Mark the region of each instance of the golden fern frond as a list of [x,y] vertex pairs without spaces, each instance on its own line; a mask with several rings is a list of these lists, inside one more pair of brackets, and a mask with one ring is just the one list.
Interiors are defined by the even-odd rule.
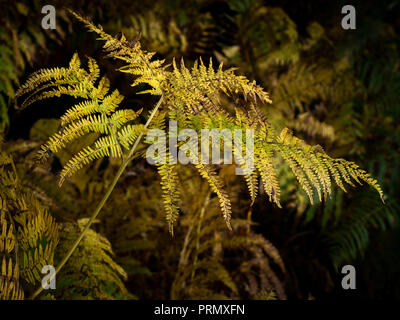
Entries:
[[258,178],[257,173],[258,172],[254,171],[253,172],[244,176],[246,181],[250,196],[251,201],[251,205],[253,205],[257,196],[258,192]]
[[325,198],[331,194],[331,178],[346,192],[342,181],[354,186],[351,179],[362,185],[362,180],[377,190],[383,203],[384,197],[383,192],[377,181],[370,176],[366,171],[361,169],[353,162],[347,161],[343,159],[334,159],[328,156],[320,146],[312,146],[308,145],[302,140],[293,136],[290,130],[285,127],[274,144],[271,144],[276,152],[280,153],[283,158],[289,165],[301,185],[306,192],[312,204],[313,202],[314,189],[316,190],[321,201],[321,191]]
[[[68,68],[62,68],[42,69],[32,74],[22,86],[16,91],[16,99],[30,92],[32,92],[23,102],[21,107],[24,108],[36,101],[53,97],[58,97],[64,94],[76,97],[88,98],[88,90],[93,89],[94,78],[85,70],[80,67],[81,63],[77,53],[75,53],[70,62]],[[44,89],[48,89],[51,88],[51,90],[42,91]]]
[[98,99],[103,99],[104,97],[108,92],[110,87],[110,83],[109,79],[105,76],[103,76],[100,80],[98,86],[98,87],[93,90],[93,96]]
[[[60,173],[60,186],[65,180],[84,166],[97,159],[109,156],[119,158],[123,157],[122,147],[127,149],[134,142],[142,127],[134,126],[127,124],[136,119],[142,110],[136,112],[130,109],[116,110],[124,98],[117,89],[108,94],[110,85],[107,77],[102,77],[96,87],[95,83],[101,73],[94,58],[88,58],[88,72],[82,68],[78,55],[74,54],[68,68],[58,70],[44,69],[32,75],[20,89],[17,96],[32,92],[24,102],[23,106],[30,104],[34,101],[62,94],[66,94],[83,97],[85,100],[68,109],[61,118],[61,127],[60,131],[51,136],[38,153],[39,160],[45,160],[53,154],[58,152],[74,141],[89,133],[96,133],[100,135],[97,141],[83,149],[71,158]],[[48,92],[48,87],[55,87]]]
[[49,156],[49,152],[56,153],[63,149],[69,143],[70,143],[84,135],[90,132],[94,132],[104,134],[111,134],[111,127],[106,117],[102,115],[98,116],[94,115],[77,121],[72,123],[68,126],[62,128],[60,132],[57,133],[50,137],[48,141],[42,146],[41,150],[38,155],[39,159],[44,159]]
[[122,72],[130,73],[136,77],[132,85],[133,86],[144,83],[149,85],[152,89],[139,92],[160,95],[163,91],[165,94],[165,98],[170,109],[176,108],[187,113],[195,113],[200,111],[204,108],[208,111],[213,111],[222,110],[218,98],[218,94],[222,92],[228,95],[234,95],[243,94],[246,101],[250,97],[257,104],[257,98],[262,102],[267,103],[271,103],[268,93],[264,91],[262,87],[258,86],[255,82],[251,82],[243,76],[238,76],[234,74],[234,69],[223,70],[222,64],[215,71],[211,62],[207,68],[200,58],[200,62],[196,62],[191,70],[187,69],[182,59],[180,69],[176,65],[175,60],[172,61],[173,68],[172,72],[166,70],[163,60],[152,59],[155,53],[142,51],[139,39],[135,39],[131,42],[127,41],[123,34],[120,39],[115,38],[103,31],[102,26],[95,26],[92,22],[72,11],[71,12],[76,18],[84,23],[89,30],[99,35],[99,39],[105,41],[104,50],[110,54],[107,56],[124,61],[125,65],[119,69]]
[[187,114],[197,114],[203,111],[215,113],[222,111],[223,109],[219,100],[219,93],[224,93],[228,96],[243,94],[246,101],[250,97],[256,104],[257,98],[264,103],[271,103],[268,93],[259,86],[242,76],[238,76],[234,74],[234,69],[223,70],[221,63],[216,71],[213,68],[211,59],[208,67],[206,67],[200,58],[200,63],[196,62],[191,70],[186,67],[182,58],[180,68],[177,67],[175,60],[173,60],[173,70],[166,80],[165,84],[166,100],[171,103],[168,104]]
[[100,70],[98,65],[95,59],[88,57],[88,65],[90,77],[90,81],[94,83],[98,78],[100,75]]
[[123,109],[125,110],[119,110],[113,113],[110,119],[111,124],[116,128],[118,129],[126,123],[130,121],[134,120],[139,116],[142,111],[142,109],[141,109],[137,112],[132,111],[134,110],[127,109]]
[[122,101],[124,98],[123,96],[119,94],[118,90],[114,90],[111,94],[106,96],[102,101],[101,105],[99,107],[101,112],[107,115],[109,115],[115,111],[115,110]]
[[[85,118],[76,121],[67,126],[62,128],[60,132],[53,135],[46,144],[43,145],[38,157],[41,159],[48,157],[48,151],[56,153],[68,144],[86,134],[90,132],[98,133],[108,135],[114,135],[114,131],[119,129],[128,122],[136,119],[138,113],[136,113],[132,110],[118,110],[109,117],[103,114],[98,114],[90,115]],[[120,144],[126,145],[128,144],[125,136],[124,141]],[[124,131],[124,134],[131,133],[126,127]],[[134,138],[131,134],[129,142]]]
[[111,136],[105,136],[98,139],[94,144],[93,148],[89,146],[82,150],[67,162],[60,174],[59,183],[60,187],[62,185],[66,178],[70,177],[84,166],[88,164],[97,159],[108,157],[113,157],[118,158],[122,157],[122,152],[120,144],[116,138]]
[[[286,127],[278,136],[274,131],[258,107],[256,103],[271,103],[268,93],[261,87],[243,76],[235,75],[234,69],[224,70],[222,63],[215,70],[211,62],[206,66],[201,59],[195,63],[191,69],[186,67],[183,58],[179,67],[172,60],[172,68],[168,69],[163,60],[154,59],[154,53],[142,50],[138,36],[130,42],[122,35],[119,39],[104,32],[101,26],[96,26],[86,18],[72,12],[75,17],[84,23],[89,30],[96,33],[101,41],[105,41],[104,48],[109,57],[121,60],[125,63],[119,70],[134,76],[133,86],[145,84],[152,88],[139,92],[162,96],[149,128],[164,129],[167,117],[177,120],[180,130],[184,125],[195,129],[198,133],[203,129],[225,129],[229,131],[250,129],[254,130],[254,160],[256,172],[252,168],[246,169],[245,178],[253,204],[257,191],[257,173],[261,176],[262,185],[270,200],[280,206],[280,187],[274,163],[279,156],[287,163],[312,203],[316,193],[319,200],[325,199],[331,194],[332,180],[344,190],[344,182],[354,186],[352,179],[359,183],[363,181],[375,188],[383,199],[383,193],[378,183],[355,164],[341,159],[333,159],[326,155],[321,147],[308,145],[302,140],[293,136]],[[62,126],[60,132],[52,136],[42,148],[40,155],[44,159],[63,148],[68,143],[92,131],[101,136],[94,143],[78,152],[64,167],[60,175],[60,184],[79,169],[97,159],[108,157],[123,158],[123,148],[129,149],[145,126],[128,124],[137,117],[137,113],[129,110],[116,110],[124,97],[116,90],[109,93],[109,81],[104,76],[96,86],[95,82],[99,77],[99,70],[95,61],[89,58],[88,71],[81,67],[79,57],[75,53],[68,68],[40,71],[31,76],[19,91],[18,96],[33,91],[24,104],[25,106],[35,100],[65,94],[82,97],[86,100],[74,106],[61,117]],[[217,194],[222,213],[228,227],[230,229],[231,203],[215,170],[208,164],[199,164],[198,156],[191,153],[192,162],[200,173],[208,182],[212,191]],[[171,186],[164,179],[164,202],[167,207],[167,220],[174,222],[177,215],[176,198],[171,194],[176,191],[171,179]],[[158,169],[165,178],[172,174],[172,167],[163,166]],[[227,102],[234,104],[236,111],[236,117],[230,114],[225,106]],[[235,164],[244,168],[244,158],[237,157]],[[180,144],[179,148],[184,151],[185,144]]]
[[234,146],[234,150],[233,150],[235,157],[235,161],[238,166],[243,170],[245,179],[251,200],[251,205],[253,205],[258,193],[258,176],[256,171],[246,166],[245,158],[243,157],[242,152],[244,148],[240,145],[238,147],[235,143]]
[[232,230],[231,223],[230,224],[231,216],[231,203],[229,198],[226,192],[223,187],[223,184],[214,170],[211,165],[207,165],[200,163],[195,165],[198,170],[200,174],[208,183],[211,189],[217,196],[219,200],[220,207],[225,221],[229,230]]
[[315,189],[316,190],[318,195],[319,201],[322,201],[321,193],[321,189],[322,187],[318,178],[313,169],[315,169],[314,168],[309,161],[304,159],[303,156],[303,152],[297,149],[293,149],[289,148],[287,150],[283,149],[283,153],[285,153],[285,157],[290,157],[292,161],[296,163],[298,172],[302,171],[304,174],[308,179],[310,183]]
[[89,30],[98,34],[99,36],[99,40],[105,41],[104,48],[108,55],[110,57],[124,61],[127,64],[118,70],[138,76],[137,77],[131,86],[135,86],[144,83],[150,85],[153,89],[141,91],[140,93],[149,93],[155,95],[162,95],[162,90],[160,84],[165,78],[163,60],[152,60],[155,53],[142,50],[138,39],[131,42],[127,41],[124,35],[122,35],[120,40],[104,32],[102,26],[95,26],[92,22],[76,13],[72,11],[70,11],[76,18],[84,23]]
[[173,235],[173,228],[179,215],[179,211],[178,200],[179,202],[178,177],[176,171],[175,165],[167,164],[162,164],[157,167],[159,174],[161,178],[161,186],[163,193],[163,200],[164,206],[166,213],[166,219],[168,223],[170,233]]
[[[42,69],[37,71],[33,73],[25,83],[18,89],[16,93],[16,97],[19,97],[40,87],[42,84],[53,80],[57,82],[56,84],[50,83],[49,86],[55,86],[60,85],[66,83],[63,81],[65,77],[69,76],[73,71],[68,68],[53,68],[51,69]],[[34,91],[35,95],[38,92]]]
[[258,192],[258,178],[257,171],[253,170],[252,169],[247,167],[242,157],[238,156],[236,158],[236,162],[243,171],[245,174],[244,173],[244,178],[246,182],[250,197],[251,201],[251,205],[253,205],[257,196]]
[[[236,119],[232,119],[223,112],[219,112],[210,117],[209,115],[191,115],[186,117],[190,127],[195,128],[199,131],[203,128],[213,129],[218,128],[224,128],[232,131],[238,128],[243,129],[253,129],[255,138],[254,143],[254,165],[261,178],[263,188],[272,202],[275,202],[280,208],[280,186],[275,165],[278,155],[287,163],[312,203],[315,201],[314,194],[318,196],[319,202],[331,195],[332,181],[345,191],[344,182],[354,186],[353,180],[361,184],[362,180],[377,190],[382,200],[384,199],[382,190],[376,180],[354,163],[341,159],[334,159],[328,156],[319,145],[315,146],[308,145],[302,140],[294,136],[290,130],[286,128],[282,130],[280,134],[276,135],[268,123],[263,119],[262,115],[252,116],[252,109],[246,111],[236,108]],[[245,168],[244,177],[248,186],[252,203],[256,192],[256,181],[257,173],[251,171],[254,169]],[[235,146],[235,158],[236,164],[243,167],[244,159],[239,149]]]
[[142,131],[144,126],[141,124],[138,124],[134,125],[128,125],[121,129],[118,133],[118,139],[122,146],[124,146],[127,150],[131,144],[133,144],[136,139],[141,131]]
[[99,107],[96,101],[97,100],[87,100],[82,102],[81,102],[67,110],[65,114],[61,117],[61,125],[64,126],[69,123],[76,120],[80,119],[85,116],[92,114],[96,112],[99,112]]
[[261,180],[265,191],[269,197],[269,200],[276,203],[278,207],[281,207],[280,202],[280,193],[281,195],[280,187],[276,171],[274,167],[273,160],[273,149],[269,146],[267,146],[263,149],[255,149],[255,166],[261,177]]

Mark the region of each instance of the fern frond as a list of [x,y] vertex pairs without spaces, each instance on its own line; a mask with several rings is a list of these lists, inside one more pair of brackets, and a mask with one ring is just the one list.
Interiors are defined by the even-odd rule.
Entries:
[[19,277],[18,265],[16,264],[13,265],[13,262],[11,256],[8,261],[4,255],[1,264],[0,285],[0,300],[23,300],[24,296],[24,293],[22,288],[18,281]]
[[127,64],[118,70],[138,76],[132,84],[133,87],[139,84],[148,84],[152,89],[143,91],[140,93],[149,93],[155,95],[161,95],[162,91],[161,90],[160,82],[165,80],[163,60],[151,60],[155,53],[142,50],[139,40],[133,43],[129,43],[126,39],[124,35],[122,35],[121,39],[117,39],[104,32],[101,26],[96,26],[87,19],[72,11],[70,11],[76,18],[84,23],[89,30],[98,34],[99,36],[99,40],[105,41],[104,48],[108,55],[110,57],[124,61]]
[[[76,97],[88,98],[88,90],[93,87],[94,80],[91,77],[88,72],[81,68],[80,67],[80,60],[77,53],[75,53],[70,62],[68,68],[62,68],[42,69],[32,74],[16,93],[16,99],[30,92],[33,93],[26,98],[21,107],[24,108],[36,101],[53,97],[58,97],[64,94]],[[43,93],[42,89],[54,87],[54,89],[45,91]]]
[[[177,120],[180,126],[188,126],[195,129],[199,134],[202,129],[225,129],[229,131],[251,129],[255,131],[254,156],[256,172],[249,168],[245,173],[245,178],[253,204],[257,191],[257,174],[261,176],[262,185],[270,200],[280,206],[281,192],[274,161],[280,156],[287,164],[313,204],[315,193],[320,201],[326,200],[331,193],[332,180],[345,191],[344,182],[353,186],[353,181],[359,183],[363,181],[375,188],[383,201],[383,193],[377,181],[354,163],[329,157],[320,146],[311,146],[293,135],[289,129],[285,128],[277,136],[256,103],[271,103],[268,93],[260,86],[243,76],[235,75],[234,68],[224,70],[222,63],[214,70],[211,59],[207,67],[200,58],[191,69],[186,67],[182,58],[179,68],[174,59],[170,70],[163,60],[154,59],[154,53],[143,51],[138,37],[130,42],[122,35],[119,39],[104,32],[101,26],[96,26],[86,18],[72,12],[75,17],[84,23],[89,30],[96,33],[101,41],[105,41],[104,48],[110,57],[120,60],[125,64],[118,70],[134,76],[133,86],[141,85],[150,86],[149,90],[139,92],[162,96],[157,113],[153,116],[149,128],[164,129],[167,117]],[[61,117],[62,129],[50,138],[39,153],[44,160],[54,152],[58,152],[69,143],[89,132],[94,132],[101,136],[91,145],[86,147],[73,156],[64,167],[60,175],[60,184],[84,166],[95,160],[105,157],[123,158],[123,148],[128,150],[144,127],[140,125],[130,124],[139,114],[129,110],[116,110],[124,97],[116,90],[109,93],[109,81],[104,77],[96,84],[99,74],[97,63],[89,57],[88,71],[82,68],[78,55],[74,54],[68,68],[41,70],[30,77],[18,92],[19,96],[33,91],[24,105],[30,104],[34,100],[66,94],[86,99],[70,109]],[[207,180],[212,191],[217,195],[223,216],[230,230],[231,202],[216,171],[209,165],[199,164],[197,157],[191,154],[192,160],[202,177]],[[178,210],[176,203],[173,168],[157,160],[164,187],[164,202],[167,208],[167,220],[174,223]],[[236,113],[234,117],[225,107],[226,101],[234,102]],[[235,164],[244,167],[244,158],[237,157]],[[164,180],[171,175],[171,181]],[[188,146],[181,144],[180,149]]]
[[[60,68],[56,68],[48,69],[43,69],[39,70],[32,74],[24,84],[18,89],[16,93],[16,97],[19,97],[30,92],[35,90],[39,87],[44,83],[54,80],[59,82],[72,73],[72,70],[65,68]],[[53,85],[55,84],[50,84]]]
[[276,143],[273,143],[274,149],[281,154],[281,155],[288,164],[301,185],[306,192],[309,198],[311,203],[313,203],[314,190],[316,190],[321,201],[321,190],[325,199],[331,194],[331,176],[334,180],[345,192],[343,181],[353,186],[352,178],[358,183],[362,184],[361,180],[365,182],[377,190],[383,203],[384,201],[384,195],[377,181],[370,176],[366,171],[361,169],[353,162],[347,161],[343,159],[334,159],[328,156],[320,146],[312,146],[308,145],[302,140],[293,136],[290,130],[285,127],[282,131]]
[[111,94],[106,96],[102,101],[102,102],[99,107],[101,112],[107,115],[109,115],[115,111],[115,110],[122,101],[124,97],[120,95],[118,90],[114,90]]
[[88,66],[90,77],[90,81],[93,83],[97,80],[100,75],[100,70],[98,65],[95,59],[88,57]]
[[128,125],[121,129],[118,133],[118,140],[120,141],[121,145],[128,149],[131,144],[133,144],[136,139],[141,131],[142,131],[144,126],[142,124],[138,124],[136,125]]
[[166,219],[168,223],[170,235],[174,235],[173,228],[178,218],[179,214],[179,208],[178,204],[179,198],[178,182],[178,178],[175,167],[176,166],[168,164],[164,164],[157,167],[159,174],[161,178],[161,185],[163,192],[163,201],[165,210],[167,214]]
[[[328,221],[322,232],[322,243],[326,246],[334,268],[338,270],[343,263],[349,263],[365,250],[369,244],[372,232],[379,228],[384,230],[389,226],[393,226],[398,219],[398,204],[392,199],[386,206],[382,206],[377,198],[372,196],[372,191],[357,192],[351,203],[343,208],[341,207],[342,193],[336,192],[331,200],[334,204],[326,207],[323,214],[334,221]],[[340,215],[332,214],[333,210],[340,211]]]
[[175,107],[182,110],[187,114],[196,113],[203,111],[215,113],[219,112],[223,110],[220,104],[219,93],[222,92],[229,96],[243,94],[245,99],[251,98],[255,104],[258,98],[262,103],[271,103],[269,95],[259,86],[242,76],[236,76],[233,69],[223,70],[221,63],[215,72],[211,60],[207,69],[200,58],[200,63],[196,62],[191,70],[187,69],[182,58],[180,68],[177,67],[175,60],[173,60],[173,70],[167,79],[166,86],[166,99]]
[[53,260],[55,249],[58,243],[58,226],[54,219],[45,208],[37,200],[33,198],[32,193],[18,179],[12,159],[0,150],[0,262],[1,266],[0,281],[0,299],[23,299],[24,293],[21,283],[27,283],[35,285],[42,280],[43,276],[41,272],[44,265],[53,265]]
[[21,87],[18,93],[18,97],[33,91],[24,102],[23,106],[29,105],[34,101],[64,94],[81,97],[85,100],[68,109],[61,118],[61,128],[59,132],[54,134],[41,148],[38,154],[39,160],[46,160],[53,153],[57,153],[74,141],[89,133],[96,133],[101,136],[97,139],[92,146],[88,146],[75,155],[67,162],[60,175],[60,185],[68,178],[84,166],[97,159],[109,156],[120,158],[124,157],[122,147],[127,149],[134,142],[142,127],[127,124],[137,118],[141,111],[136,112],[128,109],[115,111],[124,98],[117,89],[108,94],[109,88],[109,80],[103,76],[96,87],[95,82],[99,77],[100,71],[94,59],[88,57],[88,71],[82,69],[79,56],[75,53],[67,68],[59,69],[44,69],[32,75]]
[[[127,279],[126,273],[121,266],[114,261],[114,254],[109,241],[103,236],[91,229],[89,229],[84,238],[67,264],[62,270],[57,280],[57,289],[56,296],[61,296],[65,299],[78,297],[82,299],[120,299],[129,297],[123,281]],[[76,223],[66,223],[62,225],[60,236],[60,253],[66,252],[71,246],[88,221],[88,219],[81,219]]]
[[[6,203],[0,198],[0,224],[1,228],[0,239],[0,254],[2,257],[0,279],[0,300],[22,300],[24,296],[24,292],[19,282],[19,265],[13,261],[9,254],[15,250],[16,241],[15,232],[16,232],[13,228],[13,224],[7,221],[6,210],[7,210]],[[7,263],[7,257],[9,258]]]
[[258,176],[256,171],[251,172],[253,173],[247,174],[246,173],[245,178],[250,196],[251,202],[252,206],[253,205],[258,193]]
[[[211,193],[207,192],[206,199],[199,209],[199,193],[203,196],[206,189],[195,184],[189,199],[193,199],[190,207],[192,211],[182,218],[182,224],[187,226],[187,231],[180,255],[179,266],[172,286],[171,293],[171,298],[208,299],[217,297],[228,299],[247,298],[254,295],[261,290],[274,290],[280,299],[286,299],[283,284],[279,281],[278,274],[270,267],[270,259],[278,265],[281,272],[285,274],[285,267],[278,250],[271,243],[261,236],[251,233],[242,234],[243,226],[248,226],[248,221],[233,219],[232,224],[233,230],[228,235],[224,234],[224,227],[213,222],[219,214],[218,209],[212,204],[216,199],[208,199]],[[190,196],[188,191],[185,196]]]
[[52,216],[46,211],[35,201],[31,200],[29,208],[23,199],[19,201],[21,214],[14,218],[17,224],[21,225],[18,231],[20,236],[19,243],[19,247],[22,251],[20,273],[27,281],[33,284],[42,279],[42,275],[41,270],[44,265],[52,265],[55,248],[58,242],[58,226]]
[[113,113],[110,119],[111,124],[117,129],[118,129],[126,123],[134,120],[139,116],[142,111],[142,109],[141,108],[138,112],[134,112],[133,110],[126,109],[124,110],[119,110]]
[[261,177],[261,179],[265,191],[269,197],[269,200],[276,203],[278,207],[281,207],[280,202],[280,195],[281,193],[278,179],[273,163],[273,150],[270,146],[262,150],[256,150],[255,159],[255,165]]
[[80,119],[85,116],[88,115],[92,114],[99,111],[100,110],[96,100],[88,100],[81,102],[67,110],[65,114],[61,117],[61,125],[64,126],[69,123],[76,120]]
[[116,138],[110,136],[106,136],[98,139],[94,144],[93,148],[89,146],[85,148],[68,161],[64,167],[60,174],[59,185],[62,185],[66,178],[70,177],[84,166],[88,164],[97,159],[109,156],[113,157],[118,158],[122,157],[122,151],[119,143]]
[[226,192],[223,188],[223,184],[216,173],[210,165],[205,165],[200,163],[195,165],[198,170],[200,174],[209,184],[212,191],[217,194],[219,201],[220,207],[225,221],[227,225],[228,229],[232,229],[230,221],[231,217],[231,203],[229,198]]

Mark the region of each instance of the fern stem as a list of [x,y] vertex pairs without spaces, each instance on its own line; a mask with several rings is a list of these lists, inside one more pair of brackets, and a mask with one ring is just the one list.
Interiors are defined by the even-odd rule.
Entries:
[[[164,98],[164,94],[162,93],[161,97],[154,108],[151,114],[143,128],[137,138],[128,155],[119,168],[111,184],[108,188],[105,194],[93,213],[85,227],[81,232],[79,236],[75,241],[71,248],[56,268],[55,272],[49,280],[50,283],[54,276],[59,272],[69,259],[76,249],[83,238],[85,234],[95,220],[98,215],[108,199],[115,187],[119,179],[127,166],[131,161],[133,155],[144,134],[145,131],[151,122],[159,108]],[[42,292],[43,288],[41,285],[31,296],[30,299],[34,299]]]
[[191,276],[191,281],[193,281],[195,274],[196,269],[198,260],[198,254],[200,246],[200,234],[203,221],[206,208],[207,208],[209,203],[211,192],[212,191],[208,191],[208,192],[201,208],[199,218],[197,229],[196,240],[195,254]]

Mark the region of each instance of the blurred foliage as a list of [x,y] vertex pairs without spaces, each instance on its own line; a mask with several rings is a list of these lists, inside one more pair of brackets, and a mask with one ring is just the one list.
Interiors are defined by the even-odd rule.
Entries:
[[23,299],[25,286],[40,284],[42,277],[41,273],[43,265],[52,265],[55,249],[58,243],[58,225],[45,206],[37,200],[29,186],[19,179],[13,160],[4,149],[2,141],[0,146],[0,215],[2,231],[0,238],[0,258],[1,262],[0,299]]
[[37,1],[32,1],[30,4],[23,1],[1,1],[2,13],[0,20],[0,93],[0,131],[4,131],[9,125],[8,107],[15,106],[14,101],[15,91],[19,84],[19,78],[27,68],[28,66],[32,66],[38,62],[41,56],[50,54],[51,42],[61,45],[62,41],[65,37],[65,27],[59,20],[68,21],[64,10],[58,10],[59,24],[54,32],[47,32],[41,28],[41,11],[42,5]]
[[[109,241],[104,237],[90,229],[85,235],[83,240],[79,245],[77,250],[73,255],[65,268],[64,267],[58,275],[57,288],[55,292],[55,298],[72,299],[121,299],[130,297],[123,283],[127,276],[126,272],[113,259],[113,253]],[[79,219],[76,224],[68,223],[63,224],[60,236],[61,244],[58,249],[60,253],[67,252],[89,219]]]
[[[218,213],[218,201],[208,194],[207,187],[189,168],[180,168],[182,195],[181,217],[172,239],[169,235],[162,208],[162,194],[153,167],[138,159],[129,167],[100,216],[89,242],[83,242],[79,252],[85,253],[97,242],[102,243],[106,261],[90,260],[90,265],[79,265],[82,261],[72,260],[57,280],[64,289],[54,293],[55,298],[229,298],[276,299],[288,297],[302,299],[331,297],[398,298],[400,256],[396,253],[400,240],[398,235],[400,142],[399,0],[356,2],[358,30],[344,31],[340,27],[342,1],[322,5],[316,1],[277,1],[241,0],[219,1],[195,0],[186,1],[170,0],[151,3],[131,1],[98,1],[99,5],[91,6],[79,1],[56,2],[58,25],[55,31],[41,30],[41,1],[18,1],[2,5],[8,12],[1,17],[0,36],[0,130],[4,132],[6,157],[13,158],[21,187],[29,191],[28,212],[36,212],[36,202],[48,210],[62,228],[79,229],[79,225],[94,209],[115,174],[117,163],[108,159],[99,159],[64,184],[61,189],[55,188],[60,170],[76,152],[95,140],[97,136],[88,136],[85,141],[77,141],[56,155],[46,167],[35,165],[34,154],[41,143],[59,127],[59,120],[39,118],[58,118],[68,103],[42,104],[47,111],[36,115],[17,111],[14,100],[15,90],[31,71],[46,64],[52,56],[65,63],[80,45],[89,56],[100,57],[99,46],[78,24],[72,23],[61,8],[65,5],[78,10],[116,34],[121,31],[130,39],[140,30],[144,49],[160,52],[158,58],[184,57],[188,64],[200,55],[237,68],[271,92],[273,103],[264,110],[276,130],[288,127],[309,144],[321,144],[328,153],[355,161],[377,178],[385,193],[385,206],[368,188],[356,189],[347,194],[335,189],[328,202],[309,206],[306,194],[295,186],[295,179],[284,162],[277,167],[281,188],[281,210],[259,198],[250,206],[245,184],[229,172],[229,166],[222,168],[220,174],[236,196],[232,201],[232,233],[227,232]],[[6,292],[21,298],[21,282],[27,297],[33,289],[22,274],[15,271],[15,248],[6,253],[0,251],[0,264],[5,256],[7,277],[2,274],[0,285],[12,283],[16,286]],[[344,293],[340,286],[340,269],[343,264],[355,264],[359,289],[356,293]],[[124,76],[111,71],[111,67],[104,63],[107,74],[124,95],[131,91]],[[55,258],[64,256],[69,238],[61,232]],[[78,269],[92,275],[79,286],[73,284]],[[136,97],[125,104],[145,105],[149,103],[149,97]],[[4,224],[9,231],[9,219],[4,212]],[[109,273],[98,273],[100,263]],[[259,193],[266,197],[266,191],[259,184]],[[21,134],[23,127],[28,127],[30,134]]]

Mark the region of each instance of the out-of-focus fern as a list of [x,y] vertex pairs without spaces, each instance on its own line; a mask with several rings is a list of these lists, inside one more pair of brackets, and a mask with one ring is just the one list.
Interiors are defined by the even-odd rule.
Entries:
[[[107,239],[93,230],[89,230],[74,254],[60,274],[57,275],[57,287],[56,296],[65,299],[114,299],[133,298],[128,293],[123,282],[127,277],[126,272],[115,262],[111,245]],[[76,223],[63,223],[60,232],[60,245],[57,251],[61,257],[66,250],[68,250],[89,219],[81,219]]]
[[225,63],[239,67],[253,78],[259,81],[270,90],[274,103],[268,111],[269,116],[274,119],[273,125],[279,128],[286,126],[296,131],[300,136],[316,143],[324,143],[329,150],[338,150],[337,154],[344,154],[348,150],[356,152],[360,150],[352,150],[360,126],[352,109],[352,100],[361,93],[361,89],[350,69],[349,59],[345,57],[338,58],[331,49],[332,41],[323,27],[318,22],[310,22],[306,29],[307,35],[301,35],[295,22],[280,8],[265,6],[262,1],[239,1],[233,0],[228,2],[233,11],[232,18],[238,31],[231,35],[234,39],[232,45],[224,47],[217,57]]
[[65,35],[61,21],[65,17],[65,13],[63,9],[58,10],[59,21],[55,32],[47,33],[43,30],[38,22],[40,18],[41,7],[40,3],[34,2],[31,8],[22,1],[16,1],[2,4],[3,13],[0,19],[0,39],[1,43],[0,48],[0,131],[4,131],[9,126],[8,111],[9,107],[12,106],[16,88],[20,85],[19,79],[28,64],[32,64],[36,60],[39,53],[48,53],[47,45],[51,40],[60,43]]
[[319,141],[322,139],[326,140],[331,143],[335,141],[335,130],[333,126],[319,120],[309,112],[299,114],[297,118],[293,120],[288,122],[288,126],[296,131],[296,133],[301,135],[307,137],[307,140],[311,140]]
[[172,19],[165,23],[154,11],[149,11],[142,15],[140,14],[130,16],[127,23],[122,24],[122,22],[113,23],[112,27],[116,30],[120,30],[128,39],[132,39],[138,36],[138,32],[140,32],[141,41],[144,46],[150,50],[155,50],[165,56],[174,56],[185,53],[188,48],[188,41],[181,29],[177,26],[176,21]]
[[[172,299],[214,299],[255,298],[262,292],[275,292],[281,300],[286,298],[283,286],[276,273],[271,267],[271,261],[280,268],[280,272],[285,272],[285,268],[281,257],[277,249],[268,241],[261,236],[246,231],[249,221],[238,219],[232,220],[233,233],[227,235],[223,227],[219,224],[212,223],[218,213],[215,201],[210,198],[210,193],[201,184],[191,181],[187,196],[199,198],[199,192],[202,196],[200,200],[192,201],[191,209],[196,212],[188,212],[182,223],[187,229],[182,246],[178,267],[170,293]],[[196,191],[196,195],[189,196],[188,193]]]
[[0,245],[0,260],[2,265],[1,269],[0,284],[0,299],[23,299],[24,295],[24,289],[21,285],[22,282],[26,284],[37,285],[41,282],[43,276],[41,272],[44,265],[53,265],[54,252],[58,242],[58,226],[54,219],[42,204],[40,204],[32,195],[20,182],[17,175],[13,161],[4,151],[0,151],[0,218],[1,222]]
[[398,215],[399,207],[395,200],[389,201],[383,206],[372,196],[370,191],[358,192],[351,200],[350,204],[343,208],[342,203],[342,193],[338,192],[332,200],[325,206],[322,217],[322,244],[328,248],[329,255],[336,270],[342,265],[353,261],[366,250],[375,229],[386,230],[387,226],[392,227],[398,219]]
[[224,55],[228,58],[230,63],[246,64],[254,78],[259,79],[261,76],[260,72],[274,65],[282,65],[297,61],[299,57],[300,46],[298,40],[298,34],[295,24],[281,8],[275,7],[267,7],[263,5],[263,1],[256,0],[244,1],[230,0],[228,2],[230,9],[234,11],[233,20],[238,30],[234,37],[237,44],[223,49]]

